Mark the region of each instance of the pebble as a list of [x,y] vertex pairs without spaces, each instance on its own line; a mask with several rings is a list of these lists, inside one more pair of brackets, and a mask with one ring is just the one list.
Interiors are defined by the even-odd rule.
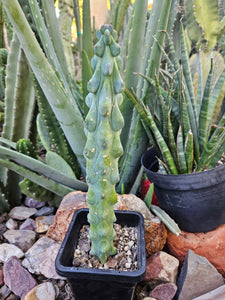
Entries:
[[34,244],[36,238],[36,234],[34,231],[30,230],[9,230],[4,233],[4,237],[8,240],[10,244],[13,244],[17,246],[22,250],[25,252]]
[[0,299],[5,299],[10,295],[11,291],[6,285],[3,285],[0,289],[0,294],[1,298]]
[[16,207],[15,207],[10,211],[9,216],[14,219],[19,220],[24,220],[35,214],[37,211],[37,209],[33,208],[31,208],[23,206],[18,206]]
[[14,220],[11,218],[6,222],[6,227],[9,229],[13,229],[11,230],[16,229],[18,228],[18,223]]
[[0,244],[0,262],[6,262],[10,257],[15,256],[18,258],[22,258],[24,256],[24,252],[21,249],[14,245],[6,243],[2,243],[4,244]]
[[36,224],[34,220],[30,218],[26,219],[19,227],[19,230],[29,230],[36,231]]
[[152,291],[151,290],[150,297],[156,298],[158,300],[171,300],[173,299],[175,295],[177,290],[177,286],[175,284],[171,283],[164,283],[166,284],[161,284],[157,285]]
[[49,227],[53,222],[54,219],[54,215],[49,215],[51,216],[42,216],[36,217],[35,221],[36,225],[36,232],[39,233],[44,233],[48,231]]
[[47,216],[54,214],[55,210],[55,208],[51,206],[44,206],[35,213],[34,217]]
[[32,276],[26,269],[22,267],[21,262],[18,258],[14,257],[11,257],[4,265],[3,271],[4,273],[4,281],[5,283],[14,294],[18,296],[23,300],[26,294],[37,285],[36,281]]
[[47,278],[58,279],[63,279],[56,273],[55,266],[55,259],[60,247],[60,244],[53,240],[45,236],[42,236],[25,254],[25,258],[22,263],[23,266],[28,269],[30,273],[38,274],[42,274],[43,275]]
[[25,297],[24,300],[55,300],[56,296],[55,288],[51,282],[46,282],[34,287]]
[[74,253],[74,266],[90,268],[112,269],[116,270],[125,271],[137,270],[137,229],[134,227],[123,227],[118,224],[114,224],[114,229],[116,233],[116,238],[114,242],[115,247],[117,252],[113,259],[109,258],[107,262],[103,266],[99,260],[90,255],[90,250],[89,225],[82,228],[80,232],[80,236],[77,247]]
[[41,202],[36,200],[32,198],[26,197],[25,200],[24,204],[29,207],[32,208],[40,209],[41,208],[46,205],[46,202]]

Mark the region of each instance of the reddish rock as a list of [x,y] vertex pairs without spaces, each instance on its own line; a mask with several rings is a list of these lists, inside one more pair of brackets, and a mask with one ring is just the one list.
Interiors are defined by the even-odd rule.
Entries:
[[11,257],[4,265],[3,271],[4,273],[4,281],[11,291],[22,299],[24,299],[25,295],[32,289],[37,285],[36,281],[32,276],[26,269],[22,267],[21,262],[18,258],[14,257]]
[[164,246],[166,242],[167,235],[167,231],[164,225],[160,220],[158,217],[153,217],[149,220],[145,220],[145,237],[146,249],[147,253],[149,256],[163,249]]
[[150,256],[147,260],[146,273],[145,282],[149,282],[148,283],[152,289],[153,288],[157,285],[163,283],[176,283],[176,280],[178,272],[179,261],[174,257],[165,252],[161,251],[158,252]]
[[0,271],[0,285],[1,287],[4,283],[4,281],[3,270],[1,266]]
[[190,249],[200,256],[206,257],[213,266],[224,276],[225,274],[225,224],[220,226],[216,229],[212,231],[205,233],[189,233],[182,231],[178,237],[170,232],[168,233],[167,242],[168,247],[170,254],[178,258],[181,264],[183,263],[188,250]]
[[171,283],[167,283],[163,284],[160,284],[153,289],[150,293],[150,297],[156,298],[158,300],[171,300],[173,299],[175,295],[177,290],[177,286],[175,284]]
[[[49,228],[48,233],[47,231],[47,236],[57,241],[62,242],[72,218],[73,215],[76,210],[83,208],[88,208],[88,204],[86,200],[86,192],[77,191],[76,192],[72,192],[66,195],[63,199],[58,209],[54,219],[53,223]],[[118,197],[118,201],[116,205],[114,207],[115,209],[124,210],[126,209],[126,205],[123,200]]]

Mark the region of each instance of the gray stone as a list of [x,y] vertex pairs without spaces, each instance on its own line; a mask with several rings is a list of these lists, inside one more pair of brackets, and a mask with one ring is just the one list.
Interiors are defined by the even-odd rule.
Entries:
[[40,209],[41,208],[46,205],[46,202],[41,202],[36,200],[32,198],[26,197],[25,200],[24,204],[29,207],[32,208]]
[[51,216],[44,216],[36,217],[35,221],[36,223],[36,232],[39,233],[44,233],[48,231],[49,227],[53,222],[54,218],[54,215],[49,215]]
[[5,224],[0,224],[0,235],[3,235],[8,229]]
[[29,230],[36,231],[36,224],[34,220],[30,218],[27,219],[20,225],[19,230]]
[[11,257],[4,265],[3,271],[4,273],[4,281],[11,291],[18,296],[23,300],[26,294],[37,285],[36,281],[32,276],[26,269],[22,267],[21,262],[18,258],[14,257]]
[[60,244],[53,240],[45,236],[42,236],[25,254],[25,258],[22,263],[23,266],[28,269],[31,273],[40,274],[41,274],[48,278],[59,279],[63,279],[56,273],[55,266],[55,259],[60,247]]
[[11,291],[6,285],[3,285],[0,289],[0,299],[5,299],[10,295]]
[[14,230],[12,229],[17,229],[18,227],[18,223],[14,220],[11,218],[6,222],[6,227],[11,230],[11,229]]
[[35,214],[37,211],[37,209],[33,208],[31,208],[23,206],[18,206],[16,207],[15,207],[10,211],[9,216],[14,219],[19,220],[24,220]]
[[10,257],[15,256],[18,258],[22,258],[24,256],[24,252],[19,248],[16,246],[11,244],[3,243],[4,244],[0,244],[0,262],[6,262]]
[[150,296],[151,297],[156,298],[158,300],[171,300],[173,299],[175,295],[177,290],[177,286],[175,284],[171,283],[164,283],[166,284],[161,284],[157,286],[151,291]]
[[178,279],[177,286],[178,286],[177,297],[178,300],[191,300],[206,293],[215,289],[223,285],[224,281],[222,276],[208,260],[204,257],[195,254],[192,250],[188,250],[180,275]]
[[55,208],[53,207],[47,206],[45,206],[43,207],[36,212],[34,216],[36,217],[43,216],[48,216],[54,214],[55,210]]
[[22,250],[25,252],[34,244],[36,238],[36,234],[34,231],[30,230],[8,230],[8,231],[4,233],[4,237],[8,240],[10,244],[13,244],[17,246]]
[[51,282],[46,282],[41,284],[37,286],[36,286],[25,296],[24,300],[35,300],[33,299],[40,300],[55,300],[56,296],[55,288]]
[[203,295],[193,299],[194,300],[224,300],[225,298],[225,285],[221,286]]

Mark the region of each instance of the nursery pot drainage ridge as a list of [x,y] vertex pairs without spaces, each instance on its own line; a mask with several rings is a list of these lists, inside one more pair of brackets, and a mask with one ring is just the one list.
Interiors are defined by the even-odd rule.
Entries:
[[88,225],[87,217],[89,210],[87,209],[81,209],[75,212],[64,240],[56,258],[56,270],[59,275],[67,278],[71,286],[72,291],[76,300],[86,300],[90,299],[95,300],[117,300],[121,299],[126,300],[131,300],[133,295],[136,283],[144,279],[146,270],[145,238],[144,235],[144,223],[143,216],[137,212],[119,211],[114,211],[117,219],[116,223],[120,224],[121,226],[134,227],[138,228],[138,238],[137,243],[138,247],[137,252],[137,259],[138,269],[134,271],[123,271],[107,269],[82,268],[73,266],[74,251],[78,242],[80,234],[80,230],[84,225]]

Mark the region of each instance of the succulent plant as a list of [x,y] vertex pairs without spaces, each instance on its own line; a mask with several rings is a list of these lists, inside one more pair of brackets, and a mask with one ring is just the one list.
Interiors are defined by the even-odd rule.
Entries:
[[114,205],[117,201],[117,195],[115,189],[115,185],[119,180],[118,159],[123,153],[123,149],[120,140],[120,133],[124,123],[123,117],[119,109],[123,99],[122,93],[123,83],[120,73],[120,69],[121,61],[119,57],[120,49],[119,45],[116,43],[117,39],[117,33],[111,25],[103,25],[97,33],[98,42],[95,46],[94,50],[95,54],[91,62],[94,72],[93,76],[88,83],[88,89],[89,93],[86,98],[86,103],[89,107],[89,111],[85,119],[87,140],[84,152],[87,161],[86,172],[87,170],[88,193],[87,198],[90,210],[88,217],[90,224],[90,238],[92,242],[91,254],[96,256],[100,259],[102,263],[106,262],[108,256],[115,254],[115,249],[113,242],[115,235],[113,224],[115,220]]

